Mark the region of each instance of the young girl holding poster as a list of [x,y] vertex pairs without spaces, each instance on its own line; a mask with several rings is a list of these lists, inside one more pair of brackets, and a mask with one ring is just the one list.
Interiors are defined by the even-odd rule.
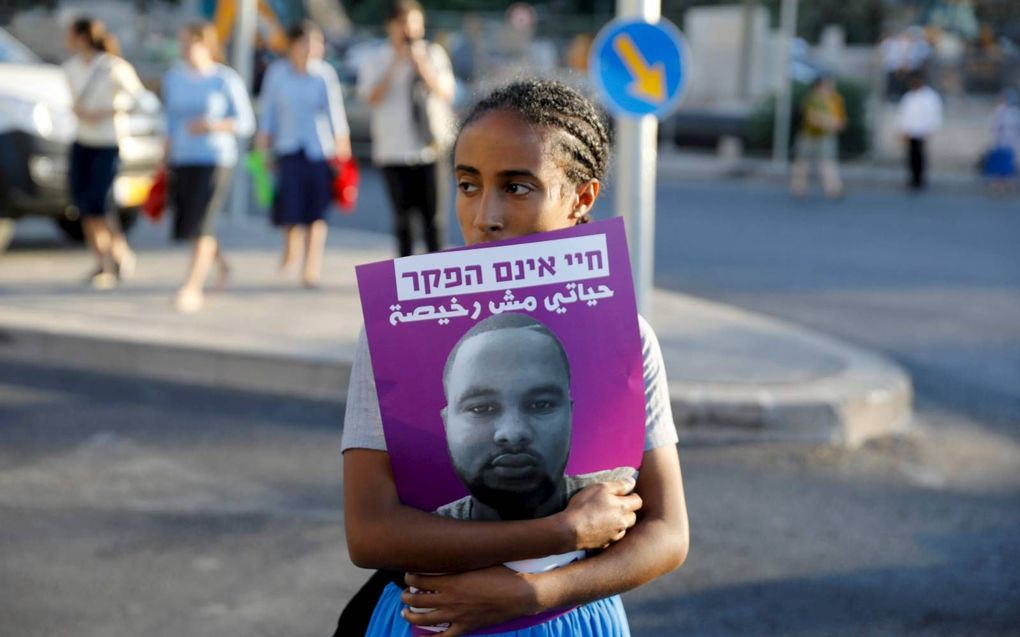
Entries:
[[[487,522],[451,520],[400,503],[386,446],[367,344],[362,337],[354,360],[344,430],[344,503],[348,550],[358,566],[406,571],[406,591],[393,584],[387,585],[376,604],[367,633],[371,636],[409,636],[411,626],[450,625],[443,634],[452,637],[556,608],[578,607],[539,625],[512,633],[521,636],[629,636],[629,626],[618,595],[677,568],[685,559],[689,542],[687,515],[667,385],[659,345],[647,322],[640,320],[646,411],[644,451],[638,481],[620,480],[588,486],[571,499],[563,512],[532,520]],[[456,212],[466,244],[472,245],[566,228],[588,221],[607,167],[610,143],[608,129],[597,109],[576,91],[556,82],[526,81],[498,90],[475,106],[461,128],[454,155],[457,186]],[[517,573],[501,564],[582,549],[606,549],[569,565],[543,573]],[[408,607],[431,610],[412,614]],[[448,573],[436,577],[413,573]]]

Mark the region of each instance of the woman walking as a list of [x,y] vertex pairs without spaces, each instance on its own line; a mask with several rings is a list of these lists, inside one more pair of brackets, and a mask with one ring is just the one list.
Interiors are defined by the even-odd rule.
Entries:
[[1020,143],[1020,94],[1014,89],[1010,88],[1003,92],[992,116],[991,131],[991,146],[984,163],[983,172],[993,193],[1006,194],[1016,189],[1017,166],[1016,157],[1017,148]]
[[162,82],[167,124],[166,162],[168,169],[171,202],[174,209],[173,239],[192,242],[192,255],[186,278],[176,295],[175,306],[181,312],[195,312],[202,308],[204,284],[214,261],[219,267],[218,288],[225,284],[229,268],[215,236],[215,221],[229,188],[233,169],[238,160],[238,137],[250,136],[254,130],[254,116],[243,81],[232,69],[217,62],[218,43],[215,28],[209,23],[195,23],[182,29],[178,35],[182,60],[166,73]]
[[120,57],[116,41],[100,20],[84,17],[73,21],[67,32],[66,45],[73,56],[63,64],[71,90],[74,112],[78,120],[76,139],[72,145],[69,160],[69,185],[72,201],[79,213],[85,238],[97,258],[96,268],[89,276],[90,283],[98,289],[108,289],[116,285],[119,280],[132,274],[136,260],[118,223],[111,223],[107,211],[107,202],[119,165],[119,141],[126,131],[126,115],[144,89],[133,67]]
[[289,271],[304,245],[302,282],[305,287],[316,287],[320,281],[322,258],[327,232],[326,216],[332,201],[333,161],[349,159],[351,153],[349,132],[339,80],[334,70],[323,61],[324,41],[322,31],[311,22],[304,22],[288,30],[289,48],[287,58],[274,63],[267,72],[262,94],[262,103],[257,141],[259,148],[272,153],[276,171],[276,192],[273,204],[273,224],[283,229],[284,241],[280,270]]
[[[448,519],[402,505],[394,484],[365,337],[360,338],[352,370],[343,441],[345,521],[349,554],[356,565],[412,573],[448,573],[441,576],[407,575],[358,596],[357,603],[373,602],[367,632],[341,621],[336,635],[366,634],[372,637],[407,637],[412,627],[450,624],[445,636],[458,637],[478,629],[556,608],[578,607],[540,625],[511,633],[516,636],[629,637],[630,631],[619,594],[677,568],[685,560],[688,544],[688,523],[674,428],[660,349],[650,325],[640,318],[646,402],[645,447],[637,483],[621,480],[589,486],[573,497],[565,511],[534,520],[482,522]],[[493,93],[477,105],[464,122],[454,149],[457,218],[467,246],[570,227],[589,221],[609,161],[609,129],[595,107],[576,91],[556,82],[518,82]],[[605,550],[561,568],[538,574],[518,574],[502,566],[503,562],[608,546]]]

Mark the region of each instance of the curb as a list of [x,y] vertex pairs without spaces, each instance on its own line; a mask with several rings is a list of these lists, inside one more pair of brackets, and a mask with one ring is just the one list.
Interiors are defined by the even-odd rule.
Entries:
[[[882,357],[812,331],[726,305],[673,293],[657,294],[652,324],[664,325],[680,316],[734,332],[733,339],[720,348],[719,341],[703,340],[694,332],[679,336],[664,329],[658,332],[668,369],[678,371],[669,387],[675,423],[683,443],[725,444],[735,442],[783,441],[857,446],[869,438],[901,432],[911,424],[912,386],[906,371]],[[350,353],[313,354],[306,350],[225,348],[206,344],[179,345],[101,334],[68,333],[56,327],[12,321],[0,328],[0,357],[77,369],[95,369],[95,361],[102,360],[104,372],[309,400],[345,402],[351,368]],[[827,362],[820,372],[775,380],[712,378],[712,360],[734,355],[749,359],[760,355],[783,362],[782,354],[770,358],[768,350],[743,352],[741,339],[750,337],[778,352],[803,351]],[[692,369],[708,373],[684,380],[684,375]]]
[[95,360],[103,360],[103,372],[144,377],[158,380],[243,391],[256,392],[316,401],[345,401],[351,366],[340,361],[316,360],[283,352],[273,353],[255,353],[223,349],[188,347],[73,334],[23,327],[0,327],[0,356],[22,361],[78,369],[95,369]]
[[[750,379],[742,382],[683,380],[674,376],[669,386],[674,419],[683,441],[703,443],[745,441],[778,441],[832,444],[855,447],[871,438],[905,432],[912,421],[913,389],[909,375],[902,367],[884,357],[815,331],[738,308],[679,294],[657,296],[654,315],[660,319],[677,315],[681,306],[688,317],[711,317],[718,329],[733,331],[734,349],[740,349],[740,332],[753,333],[756,341],[775,344],[776,349],[810,351],[814,357],[831,362],[832,368],[814,374],[772,381]],[[663,349],[667,365],[683,356],[710,361],[712,356],[728,355],[717,346],[707,359],[694,341],[671,342],[663,338]],[[745,358],[770,355],[765,351],[750,351]]]
[[700,443],[758,441],[821,443],[855,448],[871,438],[906,432],[911,424],[913,392],[909,378],[893,366],[869,365],[802,388],[765,387],[740,395],[699,387],[670,387],[671,403],[681,440]]

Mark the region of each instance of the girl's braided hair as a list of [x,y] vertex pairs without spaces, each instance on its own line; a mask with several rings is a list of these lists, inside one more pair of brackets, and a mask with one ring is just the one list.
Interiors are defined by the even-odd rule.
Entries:
[[563,132],[554,138],[553,149],[562,165],[567,178],[576,186],[593,179],[604,181],[608,169],[611,141],[609,126],[602,111],[576,90],[560,82],[545,80],[518,81],[496,90],[475,105],[462,123],[461,130],[488,113],[495,111],[510,111],[528,123]]

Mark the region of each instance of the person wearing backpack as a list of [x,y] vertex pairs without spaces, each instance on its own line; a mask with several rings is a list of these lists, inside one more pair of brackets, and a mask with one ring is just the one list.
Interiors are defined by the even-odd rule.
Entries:
[[390,7],[386,24],[388,41],[365,59],[360,68],[357,89],[359,97],[371,106],[372,159],[384,176],[394,213],[394,228],[400,256],[407,256],[413,253],[412,214],[420,216],[425,246],[429,253],[442,249],[442,216],[438,210],[438,190],[437,163],[452,139],[453,122],[450,107],[454,97],[455,81],[450,60],[443,48],[424,39],[425,20],[423,7],[414,0],[396,0]]

